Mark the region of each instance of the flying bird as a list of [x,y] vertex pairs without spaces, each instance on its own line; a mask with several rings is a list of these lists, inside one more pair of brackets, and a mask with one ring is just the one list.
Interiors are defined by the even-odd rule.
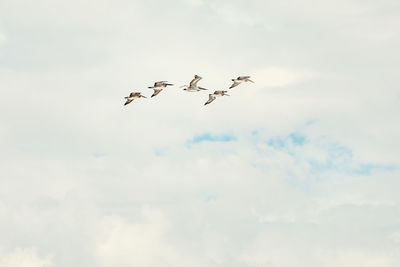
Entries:
[[142,93],[139,92],[131,92],[129,96],[125,97],[126,101],[124,105],[126,105],[132,102],[135,98],[139,98],[143,97],[144,98],[148,98],[140,94]]
[[162,90],[168,86],[172,86],[174,84],[170,84],[166,82],[168,81],[159,81],[154,83],[154,86],[148,87],[149,89],[153,89],[154,91],[154,92],[151,97],[153,97],[160,93]]
[[197,83],[203,78],[198,75],[195,75],[193,80],[190,82],[189,86],[185,85],[181,87],[186,87],[182,90],[185,90],[189,92],[197,92],[203,90],[208,90],[208,89],[197,86]]
[[229,88],[230,89],[234,88],[235,87],[244,82],[250,82],[254,83],[253,81],[249,79],[251,77],[249,76],[239,76],[238,78],[234,79],[232,79],[233,83]]
[[207,102],[204,105],[210,104],[212,102],[217,98],[215,97],[224,96],[230,96],[227,93],[227,91],[223,91],[219,90],[220,91],[216,91],[212,94],[209,94],[209,98]]

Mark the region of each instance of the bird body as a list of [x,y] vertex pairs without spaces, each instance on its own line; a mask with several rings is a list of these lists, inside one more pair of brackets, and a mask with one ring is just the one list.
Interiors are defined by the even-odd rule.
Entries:
[[251,79],[250,81],[250,76],[239,76],[238,78],[234,79],[232,79],[233,83],[229,88],[230,89],[234,88],[235,87],[244,82],[250,82],[254,83]]
[[155,82],[154,84],[155,85],[147,88],[152,89],[157,89],[161,88],[163,89],[167,87],[167,86],[171,86],[174,85],[166,82],[168,81],[157,81],[159,82]]
[[219,91],[215,91],[214,94],[214,95],[219,96],[225,96],[223,95],[229,96],[227,93],[227,91],[217,90]]
[[132,102],[134,99],[143,97],[144,98],[148,98],[140,94],[142,93],[139,92],[131,92],[129,96],[125,97],[126,101],[124,105],[126,105]]

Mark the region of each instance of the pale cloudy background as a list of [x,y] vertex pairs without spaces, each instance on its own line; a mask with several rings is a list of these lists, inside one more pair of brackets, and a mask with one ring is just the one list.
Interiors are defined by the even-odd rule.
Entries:
[[[0,7],[0,267],[121,267],[136,266],[317,267],[348,266],[379,267],[400,266],[400,78],[400,4],[398,0],[278,1],[186,0],[164,1],[98,1],[2,0]],[[245,84],[231,90],[231,97],[220,98],[206,108],[207,93],[190,94],[177,87],[169,88],[153,99],[141,99],[123,107],[124,97],[132,91],[141,91],[148,96],[153,92],[146,88],[157,80],[167,80],[179,86],[188,83],[195,73],[203,76],[202,86],[214,89],[226,89],[237,75],[251,75],[256,84]]]

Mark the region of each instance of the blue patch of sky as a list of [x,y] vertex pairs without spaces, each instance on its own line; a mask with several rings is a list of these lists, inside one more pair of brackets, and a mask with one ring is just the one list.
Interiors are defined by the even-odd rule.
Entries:
[[299,133],[293,132],[288,135],[289,136],[281,137],[277,137],[271,138],[266,142],[267,144],[275,149],[281,150],[287,147],[289,142],[296,146],[301,146],[305,144],[307,140],[305,136]]
[[[283,136],[276,136],[266,140],[259,137],[257,129],[251,132],[253,140],[256,144],[261,142],[268,145],[277,152],[286,153],[292,157],[295,165],[300,164],[299,166],[305,163],[310,167],[303,173],[308,177],[296,177],[296,175],[291,173],[289,169],[287,171],[287,182],[304,191],[310,191],[310,187],[313,183],[321,180],[329,172],[343,173],[351,175],[368,176],[375,172],[383,172],[400,170],[400,166],[397,165],[383,164],[359,163],[355,161],[353,151],[348,147],[326,140],[323,142],[313,142],[307,138],[304,134],[296,131]],[[294,149],[296,147],[300,147],[310,145],[324,153],[324,157],[320,159],[303,158],[300,150]],[[253,165],[257,168],[265,168],[257,164]],[[273,154],[266,154],[269,156],[273,156]],[[262,153],[265,152],[261,150],[258,152]]]
[[187,141],[186,145],[189,147],[192,145],[198,144],[204,142],[231,142],[236,140],[236,138],[234,135],[230,134],[220,134],[202,133],[204,134],[197,135],[192,138],[192,139]]
[[293,143],[293,144],[298,145],[303,145],[306,141],[305,135],[304,137],[303,135],[296,133],[291,133],[289,136],[289,137]]

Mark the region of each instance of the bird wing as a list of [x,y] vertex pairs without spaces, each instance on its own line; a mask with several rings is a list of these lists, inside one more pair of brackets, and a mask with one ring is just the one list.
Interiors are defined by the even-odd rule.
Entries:
[[239,85],[241,82],[239,82],[235,80],[234,80],[233,84],[229,87],[229,89],[233,88]]
[[191,87],[195,87],[197,85],[198,81],[202,79],[203,78],[197,75],[195,75],[195,78],[190,82],[189,86]]
[[162,90],[163,89],[154,89],[153,88],[154,92],[151,97],[153,97],[160,93]]
[[215,95],[213,94],[209,94],[209,98],[208,101],[203,105],[205,105],[209,104],[216,99]]
[[127,99],[124,105],[126,105],[130,103],[135,99],[131,98],[128,98],[130,99]]
[[250,78],[250,76],[240,76],[236,79],[241,80],[246,80]]

